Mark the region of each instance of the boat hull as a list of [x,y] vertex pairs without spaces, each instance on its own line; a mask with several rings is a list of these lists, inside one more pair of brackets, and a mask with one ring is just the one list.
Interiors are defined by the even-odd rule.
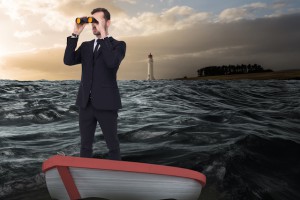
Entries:
[[46,183],[50,196],[54,199],[61,200],[93,198],[98,198],[110,200],[189,200],[198,200],[202,189],[206,183],[206,179],[205,175],[192,170],[170,166],[158,165],[144,163],[121,161],[117,161],[102,159],[85,158],[66,156],[60,156],[56,155],[43,162],[42,169],[45,175]]
[[[81,198],[97,197],[112,200],[158,200],[165,199],[188,200],[197,200],[199,197],[201,192],[202,186],[199,182],[192,179],[186,178],[161,175],[127,172],[107,170],[88,169],[76,168],[71,167],[69,169],[80,194]],[[70,199],[67,191],[60,177],[58,169],[54,168],[46,172],[45,177],[46,177],[47,187],[51,197],[60,200],[68,200]]]

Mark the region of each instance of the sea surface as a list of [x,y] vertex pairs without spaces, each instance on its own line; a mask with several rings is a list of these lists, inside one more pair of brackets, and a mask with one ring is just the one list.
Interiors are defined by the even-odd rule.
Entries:
[[[199,171],[207,176],[207,184],[203,189],[199,200],[215,200],[219,199],[230,200],[300,200],[300,80],[274,80],[260,81],[250,80],[228,81],[196,80],[158,80],[152,81],[130,80],[128,81],[118,81],[123,107],[119,112],[118,130],[123,160],[180,167]],[[47,190],[44,175],[41,170],[43,161],[59,152],[74,156],[79,156],[80,139],[78,119],[78,108],[74,105],[80,81],[24,81],[0,80],[0,199],[19,200],[51,200]],[[94,153],[96,158],[105,158],[107,150],[99,124],[96,130]]]

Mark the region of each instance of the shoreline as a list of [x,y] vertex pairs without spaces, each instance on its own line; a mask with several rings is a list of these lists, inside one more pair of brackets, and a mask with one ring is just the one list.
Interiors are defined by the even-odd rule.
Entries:
[[177,78],[171,80],[241,80],[245,79],[256,80],[269,80],[273,79],[278,80],[300,80],[300,70],[285,70],[285,71],[265,72],[258,73],[240,74],[227,75],[207,76],[197,77]]

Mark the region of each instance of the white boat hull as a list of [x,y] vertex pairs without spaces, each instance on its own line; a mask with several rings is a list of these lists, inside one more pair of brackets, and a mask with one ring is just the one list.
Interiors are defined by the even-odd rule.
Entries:
[[[194,200],[198,200],[203,186],[205,183],[205,179],[199,182],[199,178],[193,178],[193,172],[196,177],[198,172],[179,168],[164,166],[145,164],[138,164],[120,161],[121,162],[111,161],[116,169],[116,164],[121,164],[122,170],[110,169],[100,169],[99,164],[103,163],[102,168],[106,163],[110,163],[110,161],[98,161],[97,165],[90,168],[82,167],[77,167],[84,164],[78,164],[78,166],[66,166],[65,161],[61,158],[54,158],[62,162],[62,166],[56,164],[56,161],[51,160],[44,166],[44,170],[46,182],[49,193],[53,199],[62,200],[78,199],[76,198],[72,199],[70,193],[74,193],[74,187],[80,199],[95,197],[110,200]],[[157,167],[163,167],[165,174],[143,173],[141,171],[154,171]],[[169,169],[182,172],[181,176],[171,175],[167,175]],[[61,167],[67,170],[63,172],[58,169]],[[139,166],[135,169],[131,169],[131,166]],[[130,171],[132,170],[138,170],[141,172]],[[186,174],[192,173],[192,177]],[[67,180],[68,178],[65,174],[69,175],[69,180]],[[69,182],[73,184],[69,187]],[[72,157],[68,159],[72,161]],[[81,161],[80,158],[75,158]]]

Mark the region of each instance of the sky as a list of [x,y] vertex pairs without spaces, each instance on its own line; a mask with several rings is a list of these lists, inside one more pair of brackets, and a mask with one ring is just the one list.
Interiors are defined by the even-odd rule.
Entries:
[[[147,66],[148,54],[152,53],[154,61],[154,79],[168,79],[197,76],[197,70],[207,66],[236,64],[260,64],[266,69],[279,70],[300,69],[300,0],[267,0],[263,1],[241,0],[85,0],[0,0],[0,22],[1,26],[0,49],[0,79],[22,80],[81,80],[81,65],[67,66],[63,64],[63,59],[67,38],[73,31],[76,16],[89,16],[93,8],[102,7],[107,8],[111,14],[111,26],[108,33],[116,39],[125,41],[127,45],[126,55],[120,66],[117,76],[117,80],[145,80],[147,76]],[[89,24],[80,35],[77,47],[84,41],[95,39]]]

